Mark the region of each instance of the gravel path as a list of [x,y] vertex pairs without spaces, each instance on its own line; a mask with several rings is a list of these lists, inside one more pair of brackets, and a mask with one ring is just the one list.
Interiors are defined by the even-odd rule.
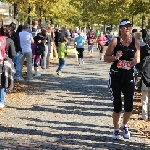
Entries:
[[94,57],[90,58],[87,55],[87,50],[85,50],[85,65],[78,66],[76,60],[73,56],[69,56],[66,58],[67,64],[63,71],[64,76],[60,77],[56,76],[57,61],[54,61],[48,71],[42,74],[42,77],[36,79],[30,82],[24,82],[19,84],[24,84],[25,88],[20,97],[14,94],[14,98],[11,100],[7,100],[6,104],[7,106],[1,114],[0,123],[1,121],[0,130],[0,150],[40,150],[146,150],[150,149],[150,143],[148,139],[138,132],[138,128],[130,128],[132,138],[129,140],[124,140],[121,136],[121,140],[113,141],[110,139],[113,130],[112,123],[112,100],[111,102],[107,86],[108,72],[110,65],[99,61],[99,53],[95,49]]

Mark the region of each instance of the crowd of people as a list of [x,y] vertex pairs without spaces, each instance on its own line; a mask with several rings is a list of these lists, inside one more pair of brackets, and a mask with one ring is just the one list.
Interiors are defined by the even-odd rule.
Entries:
[[[121,92],[124,96],[124,115],[122,124],[121,128],[123,131],[123,136],[126,140],[130,138],[130,133],[127,124],[132,113],[133,107],[133,99],[135,91],[135,72],[142,72],[141,84],[140,84],[142,92],[142,118],[145,120],[150,119],[150,76],[149,72],[150,64],[150,34],[144,32],[144,29],[140,32],[132,30],[132,25],[128,19],[123,19],[119,25],[119,31],[117,36],[110,32],[106,34],[99,30],[95,31],[91,29],[85,31],[78,28],[78,27],[72,32],[65,27],[62,27],[61,30],[52,26],[43,27],[39,28],[38,21],[35,21],[32,26],[27,25],[29,24],[19,25],[16,30],[16,24],[12,23],[6,26],[2,26],[0,30],[0,63],[1,83],[1,97],[0,108],[3,108],[5,105],[5,99],[7,90],[13,88],[14,80],[19,81],[25,80],[22,74],[24,62],[26,58],[27,68],[27,80],[32,80],[36,77],[40,77],[42,73],[39,73],[39,67],[41,68],[43,73],[47,69],[49,69],[50,59],[54,57],[54,56],[59,59],[59,63],[58,68],[56,71],[58,76],[62,76],[62,69],[65,65],[65,58],[66,54],[69,50],[68,48],[73,38],[74,47],[78,53],[78,61],[79,65],[84,64],[84,52],[85,44],[87,41],[88,49],[88,53],[89,57],[93,57],[93,52],[94,44],[96,45],[96,49],[99,50],[100,57],[100,61],[104,60],[105,62],[112,63],[109,74],[109,88],[113,102],[114,107],[113,114],[113,119],[114,129],[112,139],[118,139],[120,134],[119,129],[119,121],[122,109],[122,103]],[[108,47],[104,55],[104,46],[108,46]]]

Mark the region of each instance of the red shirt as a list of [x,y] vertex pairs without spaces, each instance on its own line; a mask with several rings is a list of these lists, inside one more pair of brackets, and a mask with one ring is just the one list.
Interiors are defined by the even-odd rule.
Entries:
[[94,33],[90,33],[87,35],[88,45],[93,45],[94,43],[95,38],[95,34]]

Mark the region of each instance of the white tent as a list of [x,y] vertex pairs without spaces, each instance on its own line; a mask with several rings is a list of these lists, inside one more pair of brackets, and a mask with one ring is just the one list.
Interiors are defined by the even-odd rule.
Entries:
[[17,24],[17,21],[12,17],[9,16],[4,18],[3,18],[2,22],[3,20],[3,25],[10,25],[13,21],[13,23]]

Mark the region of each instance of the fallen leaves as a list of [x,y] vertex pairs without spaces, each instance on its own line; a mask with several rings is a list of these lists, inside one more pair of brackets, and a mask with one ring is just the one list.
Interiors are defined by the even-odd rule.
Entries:
[[136,94],[135,92],[134,104],[133,102],[134,106],[133,117],[137,117],[136,116],[138,117],[134,119],[134,121],[129,122],[130,126],[135,128],[139,128],[138,129],[137,133],[141,134],[147,137],[148,138],[150,138],[150,121],[145,121],[141,119],[142,108],[141,99],[142,94],[141,92],[137,92]]

